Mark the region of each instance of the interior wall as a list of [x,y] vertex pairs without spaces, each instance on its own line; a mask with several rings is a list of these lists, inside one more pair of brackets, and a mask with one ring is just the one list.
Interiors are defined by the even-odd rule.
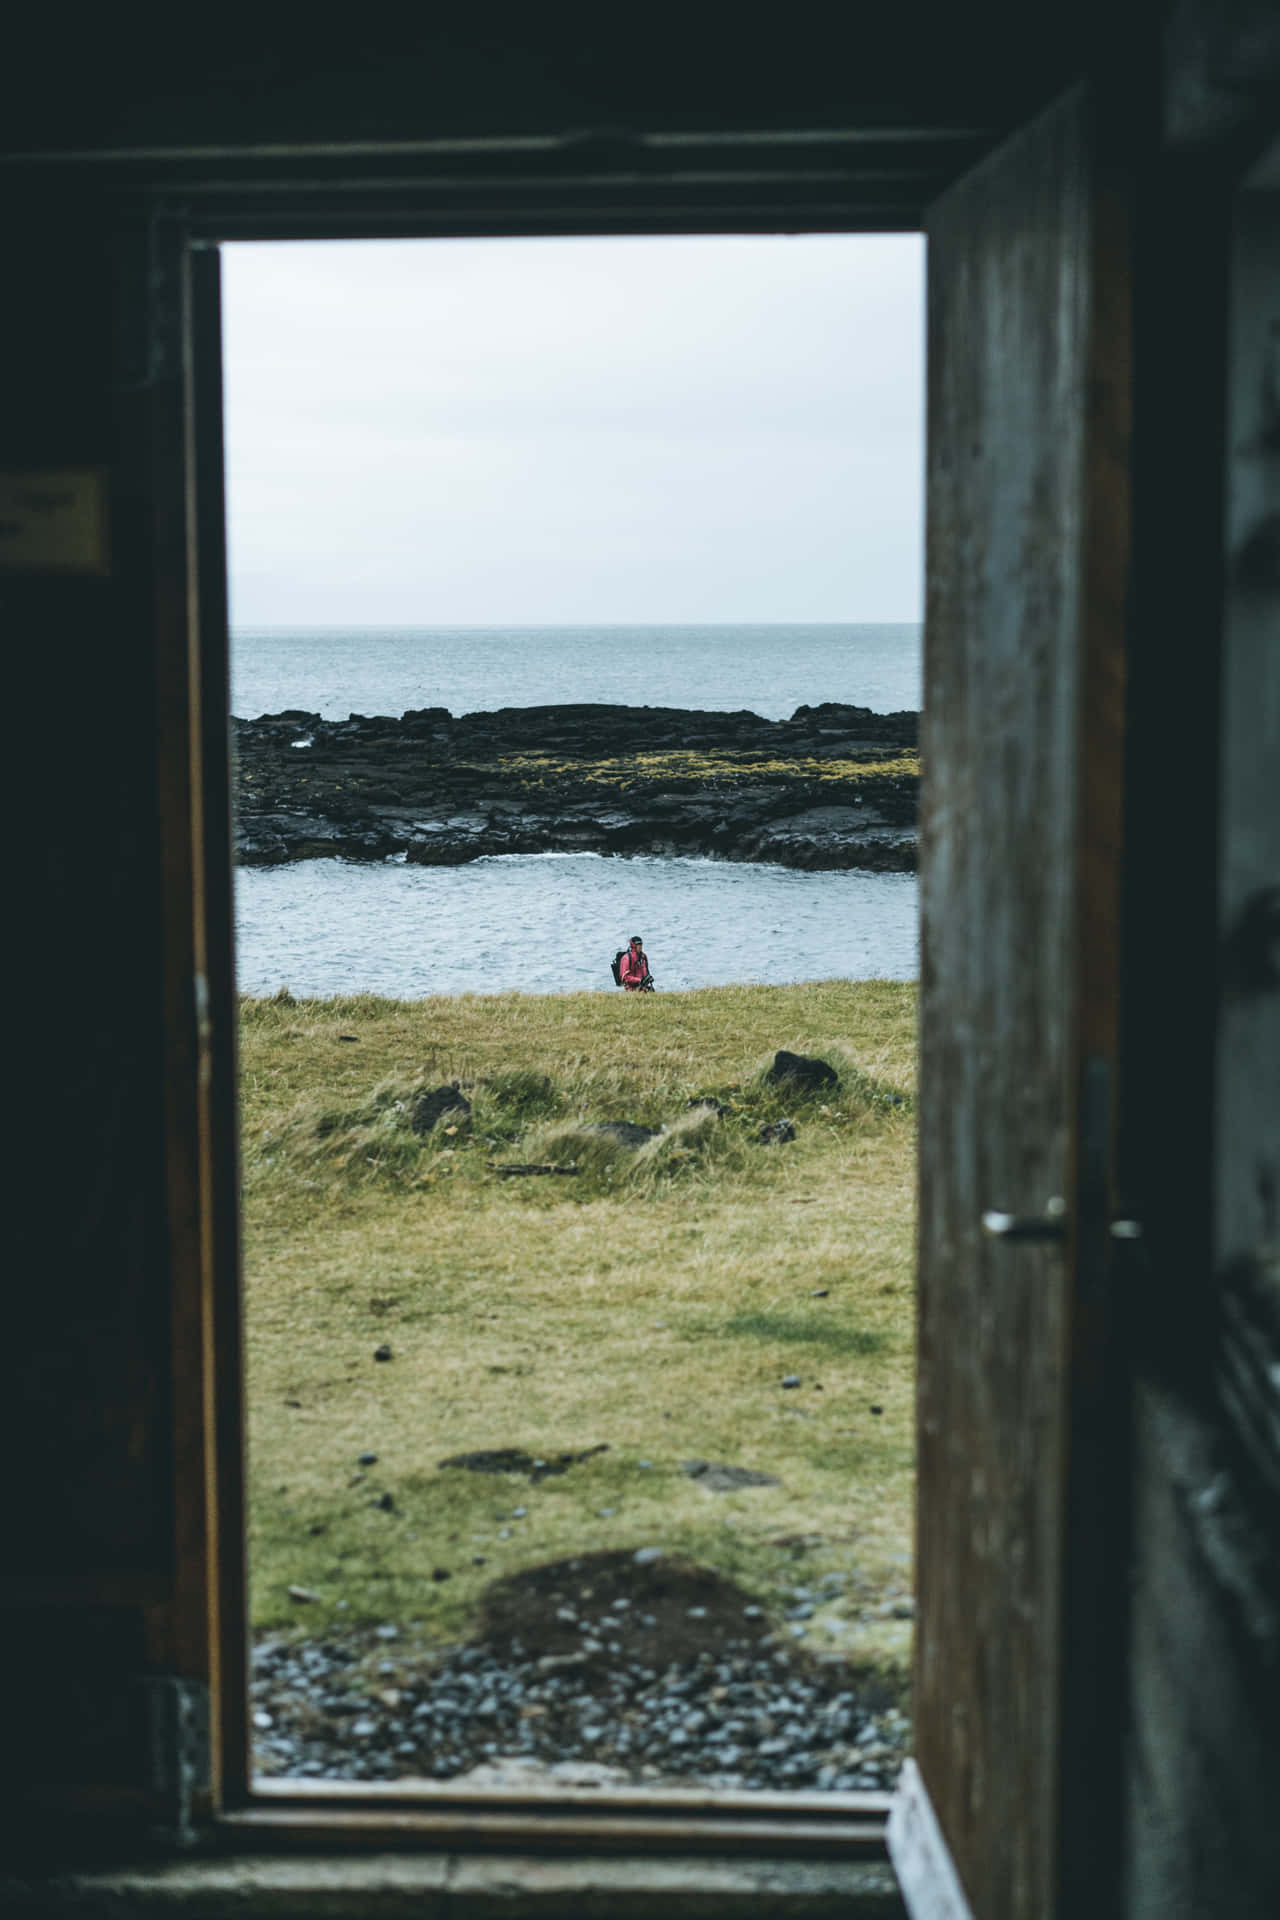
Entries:
[[4,1769],[24,1794],[52,1783],[144,1788],[149,1774],[147,1712],[139,1675],[168,1656],[175,1531],[171,1374],[171,1223],[165,1189],[174,1158],[164,1128],[163,1075],[168,1042],[161,882],[167,849],[157,776],[156,547],[162,532],[152,482],[157,427],[181,377],[148,321],[159,267],[146,223],[106,228],[89,210],[42,203],[5,229],[6,297],[0,305],[0,366],[6,370],[0,467],[9,473],[99,473],[107,492],[109,563],[103,574],[0,569],[0,613],[8,681],[5,757],[22,823],[9,945],[16,989],[6,1022],[10,1069],[8,1169],[19,1230],[10,1272],[0,1411],[8,1479],[0,1617],[6,1648]]
[[1280,195],[1235,189],[1239,168],[1230,151],[1202,167],[1175,153],[1150,209],[1139,456],[1146,473],[1134,670],[1144,722],[1131,903],[1130,1049],[1146,1096],[1129,1117],[1126,1162],[1130,1201],[1147,1225],[1146,1250],[1130,1267],[1140,1385],[1135,1405],[1134,1554],[1129,1775],[1129,1910],[1134,1920],[1188,1920],[1207,1913],[1257,1920],[1280,1911],[1280,1260],[1280,547],[1280,403],[1276,358],[1280,308]]

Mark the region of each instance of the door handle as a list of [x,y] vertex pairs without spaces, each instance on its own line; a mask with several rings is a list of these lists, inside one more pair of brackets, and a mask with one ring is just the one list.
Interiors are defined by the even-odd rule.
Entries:
[[[1048,1201],[1044,1215],[1021,1216],[997,1210],[986,1211],[982,1216],[983,1232],[990,1237],[1010,1242],[1062,1243],[1066,1234],[1066,1204],[1060,1197],[1053,1197]],[[1134,1242],[1143,1239],[1142,1223],[1131,1218],[1116,1218],[1109,1223],[1108,1232],[1113,1240]]]
[[1066,1236],[1066,1203],[1061,1197],[1049,1198],[1043,1215],[1018,1215],[998,1210],[988,1210],[982,1214],[982,1229],[987,1236],[1007,1242],[1061,1243]]

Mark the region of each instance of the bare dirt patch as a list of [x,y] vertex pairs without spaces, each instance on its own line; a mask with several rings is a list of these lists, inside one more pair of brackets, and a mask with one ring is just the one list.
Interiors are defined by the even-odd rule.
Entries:
[[498,1650],[517,1646],[539,1658],[574,1659],[574,1664],[608,1666],[621,1657],[664,1664],[690,1661],[705,1653],[722,1652],[727,1644],[753,1645],[766,1637],[770,1627],[763,1610],[741,1586],[707,1566],[651,1548],[634,1551],[603,1550],[531,1567],[490,1584],[482,1598],[478,1640]]

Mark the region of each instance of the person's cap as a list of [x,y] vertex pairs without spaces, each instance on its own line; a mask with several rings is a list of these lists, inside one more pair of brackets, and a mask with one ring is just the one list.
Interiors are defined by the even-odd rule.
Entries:
[[638,935],[629,936],[632,944],[642,944],[642,937]]

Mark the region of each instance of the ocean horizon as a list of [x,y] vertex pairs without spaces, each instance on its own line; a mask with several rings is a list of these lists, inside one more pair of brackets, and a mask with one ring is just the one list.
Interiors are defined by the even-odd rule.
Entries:
[[918,710],[921,702],[921,628],[917,622],[642,625],[371,627],[236,626],[231,646],[231,711],[245,720],[292,707],[338,721],[352,713],[396,715],[421,707],[443,707],[455,715],[507,707],[593,703],[730,711],[748,709],[767,719],[787,719],[798,706],[832,701],[885,711]]

